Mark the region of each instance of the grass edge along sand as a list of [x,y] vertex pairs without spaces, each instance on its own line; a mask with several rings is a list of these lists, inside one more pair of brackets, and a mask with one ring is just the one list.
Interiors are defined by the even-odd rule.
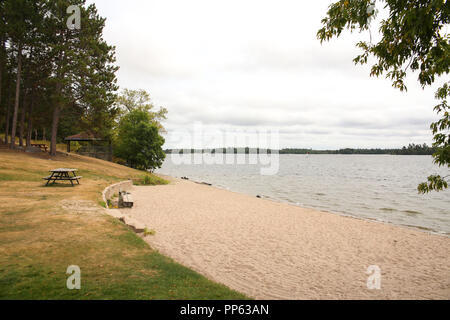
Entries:
[[[0,299],[216,299],[248,299],[246,296],[214,282],[162,255],[148,246],[146,242],[119,221],[110,216],[100,207],[101,193],[107,186],[120,181],[131,179],[139,181],[146,173],[105,161],[72,154],[68,155],[61,153],[52,158],[45,154],[35,155],[17,151],[0,150],[0,246]],[[63,184],[45,187],[42,178],[48,174],[48,170],[60,167],[77,168],[82,176],[81,185],[74,187]],[[68,290],[65,284],[69,275],[65,272],[70,265],[78,265],[81,271],[81,290]],[[148,173],[150,184],[163,184],[168,182]]]

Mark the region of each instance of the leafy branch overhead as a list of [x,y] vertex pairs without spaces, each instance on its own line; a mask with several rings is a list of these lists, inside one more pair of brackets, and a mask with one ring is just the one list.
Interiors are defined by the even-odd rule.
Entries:
[[[340,36],[344,30],[356,31],[360,32],[371,31],[371,23],[377,14],[376,6],[383,6],[388,12],[388,17],[380,22],[379,31],[382,38],[376,43],[361,41],[355,45],[362,50],[361,54],[354,58],[355,64],[367,64],[371,56],[377,60],[371,68],[371,76],[378,76],[383,75],[392,81],[392,86],[406,92],[405,78],[408,72],[418,72],[418,81],[423,88],[432,84],[441,76],[449,74],[450,56],[449,36],[446,32],[450,18],[450,2],[443,0],[391,0],[381,1],[357,0],[341,0],[330,5],[326,16],[322,21],[323,27],[317,32],[317,36],[321,43]],[[447,102],[449,81],[436,92],[436,98],[441,101],[434,109],[442,118],[430,126],[435,140],[433,146],[437,151],[433,156],[436,164],[450,168],[450,132],[449,111]],[[418,189],[422,194],[432,190],[440,191],[448,187],[448,177],[433,175],[428,178],[428,182],[419,185]]]

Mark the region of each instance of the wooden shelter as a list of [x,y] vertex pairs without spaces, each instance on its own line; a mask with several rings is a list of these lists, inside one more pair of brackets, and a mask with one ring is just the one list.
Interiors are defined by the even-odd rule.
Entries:
[[83,146],[75,152],[79,154],[101,159],[105,160],[112,161],[112,147],[111,140],[102,138],[95,134],[91,132],[83,132],[72,136],[66,137],[65,140],[67,144],[67,152],[70,153],[71,151],[71,142],[88,142],[87,146]]

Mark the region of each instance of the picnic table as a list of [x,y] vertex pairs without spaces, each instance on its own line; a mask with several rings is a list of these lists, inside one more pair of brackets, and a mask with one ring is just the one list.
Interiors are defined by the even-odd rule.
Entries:
[[60,168],[58,169],[49,170],[52,174],[49,176],[42,179],[47,180],[46,186],[47,185],[51,182],[54,184],[58,181],[70,181],[73,187],[74,185],[74,181],[76,181],[78,185],[79,183],[80,185],[79,180],[83,177],[81,176],[77,176],[76,173],[79,170],[75,169]]
[[32,147],[37,147],[46,152],[47,152],[47,150],[48,148],[46,144],[31,144]]

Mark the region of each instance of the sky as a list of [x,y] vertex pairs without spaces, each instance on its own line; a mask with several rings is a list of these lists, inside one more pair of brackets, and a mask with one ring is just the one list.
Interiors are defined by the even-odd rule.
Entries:
[[[168,108],[168,120],[163,123],[167,129],[165,148],[192,147],[185,144],[187,140],[179,138],[200,127],[207,133],[224,132],[236,135],[267,131],[278,132],[279,148],[295,148],[333,149],[344,148],[400,147],[411,143],[432,143],[430,123],[438,118],[432,107],[437,104],[433,94],[443,79],[438,80],[433,87],[422,89],[417,82],[417,73],[407,77],[408,93],[402,92],[392,87],[389,79],[369,77],[370,66],[355,66],[352,60],[360,51],[354,46],[358,41],[371,39],[369,33],[345,33],[340,38],[321,44],[316,35],[331,1],[249,0],[243,1],[189,0],[96,0],[87,3],[95,3],[100,15],[107,19],[104,34],[105,41],[116,47],[117,64],[120,68],[117,74],[119,87],[131,89],[144,89],[150,93],[154,105]],[[205,139],[203,147],[233,146],[233,142],[219,144],[221,139]],[[377,38],[377,24],[385,13],[381,8],[378,19],[372,22],[371,35],[374,42]]]

